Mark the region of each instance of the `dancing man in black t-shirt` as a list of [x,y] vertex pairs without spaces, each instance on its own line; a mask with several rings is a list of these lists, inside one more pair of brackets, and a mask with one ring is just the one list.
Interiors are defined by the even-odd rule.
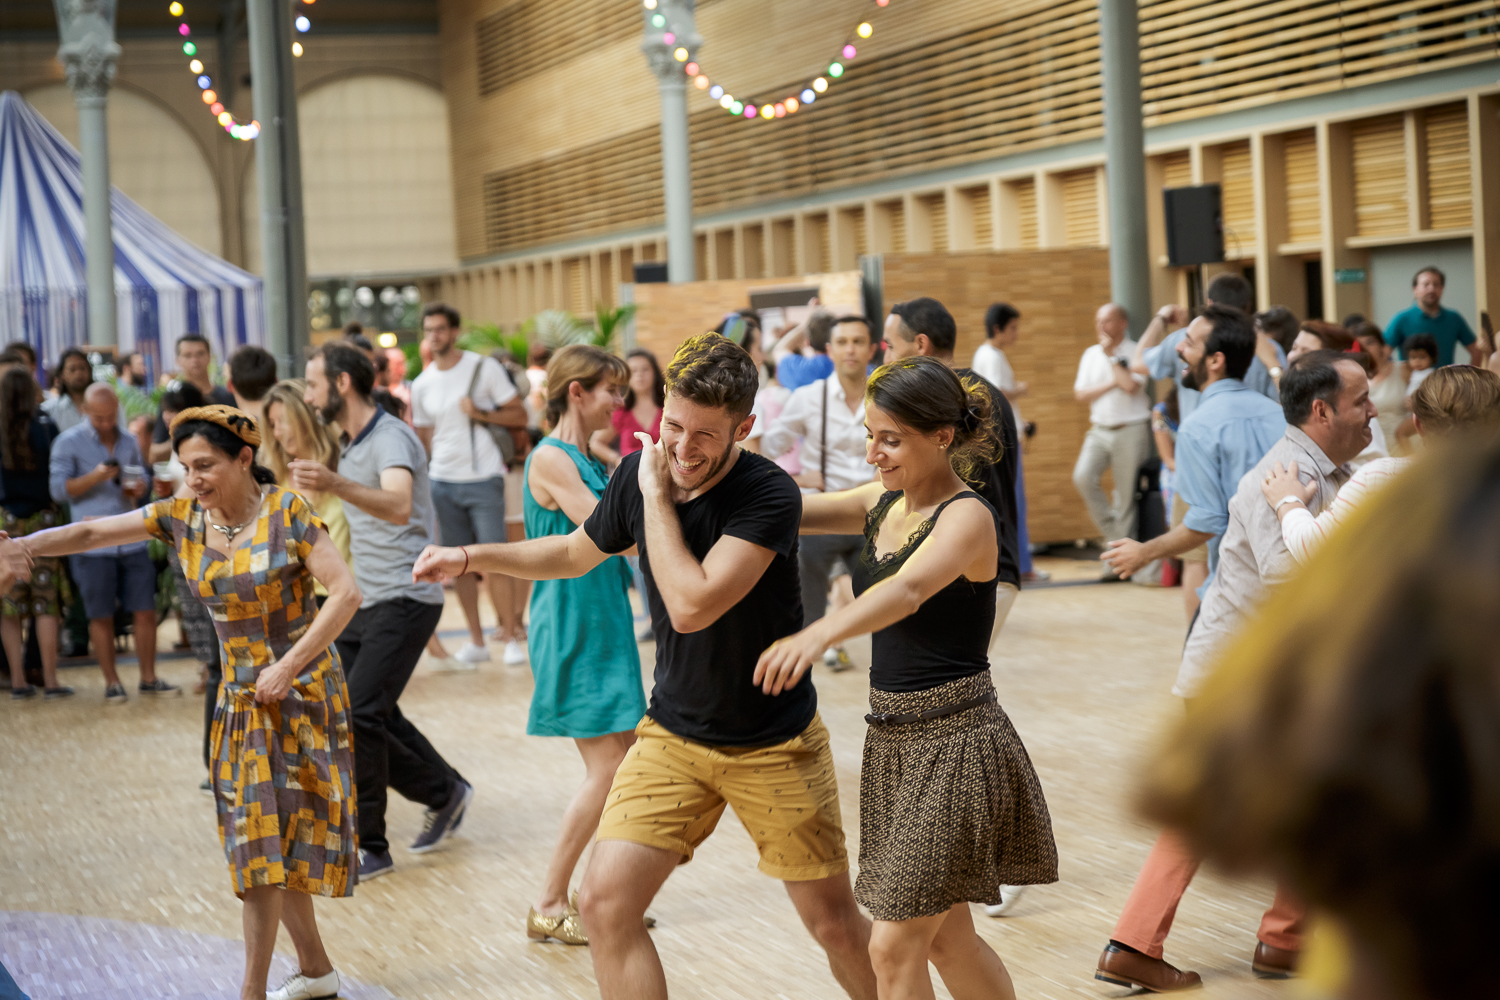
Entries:
[[750,412],[759,382],[755,365],[742,349],[715,333],[686,340],[668,368],[660,440],[623,460],[591,517],[573,533],[515,543],[426,549],[413,571],[418,580],[450,579],[475,568],[532,580],[580,577],[612,554],[638,549],[657,646],[655,681],[647,716],[636,729],[638,740],[617,772],[578,900],[603,997],[666,998],[665,974],[642,917],[670,873],[712,833],[726,805],[733,807],[758,847],[761,871],[783,881],[804,923],[827,952],[833,973],[852,998],[874,998],[877,990],[868,952],[870,926],[853,899],[828,733],[816,714],[816,691],[805,682],[773,698],[752,681],[759,651],[802,627],[796,540],[803,500],[793,479],[768,460],[738,448],[754,424]]

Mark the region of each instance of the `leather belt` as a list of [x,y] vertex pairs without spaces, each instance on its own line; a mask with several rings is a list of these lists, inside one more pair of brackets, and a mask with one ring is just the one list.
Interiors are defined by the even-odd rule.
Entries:
[[954,704],[912,713],[873,713],[865,715],[865,719],[871,726],[892,726],[903,725],[945,717],[997,701],[997,694],[993,690],[984,695]]

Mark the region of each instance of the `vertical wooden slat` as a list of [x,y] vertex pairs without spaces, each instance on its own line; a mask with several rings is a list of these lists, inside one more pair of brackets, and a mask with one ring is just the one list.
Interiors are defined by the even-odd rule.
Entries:
[[1098,187],[1095,167],[1066,172],[1057,176],[1061,187],[1063,215],[1063,243],[1068,246],[1097,246],[1100,240]]
[[1287,208],[1288,231],[1286,242],[1298,244],[1316,243],[1322,239],[1318,170],[1318,139],[1315,129],[1307,129],[1281,135],[1284,157],[1285,196]]
[[1220,150],[1220,167],[1221,201],[1226,253],[1240,257],[1252,255],[1257,242],[1255,219],[1254,194],[1250,144],[1248,140],[1224,145]]
[[1427,188],[1427,222],[1431,229],[1468,228],[1474,226],[1473,195],[1473,181],[1470,159],[1470,130],[1469,109],[1464,103],[1425,110],[1422,117]]
[[1402,115],[1389,115],[1354,123],[1349,129],[1351,141],[1354,188],[1355,232],[1351,235],[1364,236],[1402,235],[1410,231],[1407,201],[1405,125]]

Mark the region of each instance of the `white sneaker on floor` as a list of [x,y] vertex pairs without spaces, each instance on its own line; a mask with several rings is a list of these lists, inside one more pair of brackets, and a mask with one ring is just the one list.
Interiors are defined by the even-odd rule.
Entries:
[[505,665],[519,665],[527,662],[528,656],[526,645],[516,640],[508,640],[505,645],[502,660]]
[[337,997],[341,984],[337,971],[331,972],[319,978],[310,978],[298,973],[293,975],[283,982],[277,989],[267,992],[265,1000],[332,1000]]
[[1010,914],[1028,886],[1014,886],[1004,885],[1000,887],[1001,901],[998,905],[985,905],[985,913],[991,917],[1002,917]]
[[467,642],[453,655],[456,659],[469,664],[477,664],[491,661],[491,657],[487,649],[482,645],[477,645],[471,642]]
[[435,657],[429,654],[427,658],[429,671],[436,673],[474,672],[478,669],[477,664],[460,660],[452,656],[444,658]]

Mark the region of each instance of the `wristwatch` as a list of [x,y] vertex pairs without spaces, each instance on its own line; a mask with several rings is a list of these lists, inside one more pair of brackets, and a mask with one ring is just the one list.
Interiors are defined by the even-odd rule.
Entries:
[[1274,366],[1268,369],[1269,375],[1275,380],[1279,379],[1283,373],[1283,368],[1280,366]]

